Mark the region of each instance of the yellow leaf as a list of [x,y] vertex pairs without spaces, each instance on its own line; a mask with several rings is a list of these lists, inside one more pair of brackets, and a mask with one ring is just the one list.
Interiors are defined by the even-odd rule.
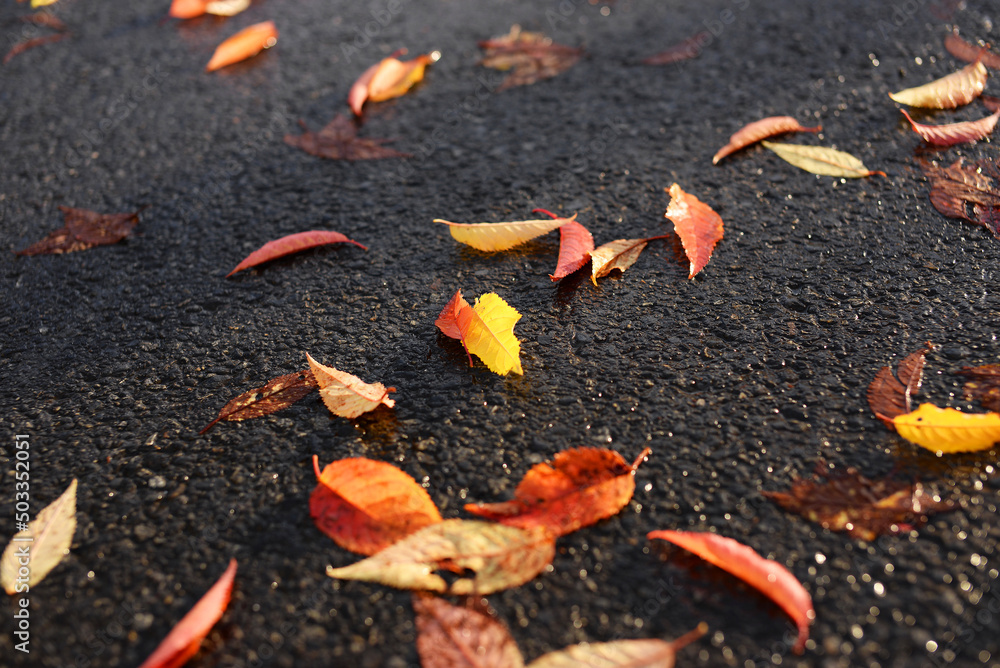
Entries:
[[789,163],[813,174],[847,178],[858,178],[876,175],[886,176],[884,172],[870,170],[865,167],[861,160],[850,154],[826,147],[777,143],[765,141],[761,144],[776,153],[780,157]]
[[984,89],[987,77],[987,70],[981,62],[977,61],[960,70],[924,85],[889,94],[890,98],[899,103],[917,107],[940,109],[952,109],[967,104],[981,94]]
[[609,242],[590,252],[592,263],[592,282],[597,286],[597,278],[608,275],[612,270],[617,269],[624,271],[634,264],[648,243],[649,239],[625,239]]
[[483,251],[497,251],[509,249],[552,231],[575,219],[576,213],[570,218],[558,218],[550,220],[533,220],[509,222],[461,224],[435,218],[434,222],[448,225],[453,237],[458,241]]
[[488,293],[477,299],[474,307],[464,306],[457,314],[458,327],[467,350],[481,359],[492,372],[504,375],[511,371],[519,375],[524,373],[519,359],[520,345],[513,332],[514,326],[521,317],[520,313],[508,304],[495,293]]
[[32,0],[31,6],[32,10],[37,8],[52,5],[59,0]]
[[205,12],[211,14],[221,16],[233,16],[247,9],[250,5],[250,0],[215,0],[205,5]]
[[18,586],[24,584],[31,588],[39,582],[57,565],[69,551],[76,528],[76,502],[77,480],[74,479],[64,493],[40,512],[36,518],[14,536],[0,558],[0,583],[9,595],[29,591]]
[[355,418],[382,405],[392,408],[395,402],[388,398],[388,393],[395,390],[380,383],[369,384],[350,374],[319,363],[307,353],[307,360],[318,384],[321,397],[329,410],[336,415],[350,419]]
[[942,409],[930,403],[924,403],[915,411],[895,417],[892,421],[898,433],[906,439],[931,451],[952,453],[974,451],[987,449],[1000,440],[1000,413],[972,414],[963,413],[951,408]]

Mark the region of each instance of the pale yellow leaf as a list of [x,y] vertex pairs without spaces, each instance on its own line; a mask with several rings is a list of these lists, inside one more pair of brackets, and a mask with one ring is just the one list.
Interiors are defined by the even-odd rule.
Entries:
[[[456,519],[451,519],[425,527],[366,559],[342,568],[327,567],[327,575],[336,578],[377,582],[398,588],[423,590],[460,595],[483,595],[520,585],[532,579],[550,563],[554,555],[555,537],[544,528],[521,529],[490,522]],[[434,571],[447,571],[460,577],[451,578],[451,584]],[[465,575],[466,570],[474,572],[472,576]]]
[[395,402],[387,397],[392,388],[387,388],[381,383],[368,384],[353,375],[319,363],[307,353],[307,360],[318,384],[321,397],[329,410],[336,415],[350,419],[355,418],[382,405],[392,408]]
[[917,107],[940,109],[952,109],[967,104],[983,92],[987,77],[987,69],[981,62],[977,61],[960,70],[924,85],[889,94],[890,98],[899,103]]
[[34,9],[54,4],[59,0],[32,0],[31,4],[31,8]]
[[211,14],[221,16],[233,16],[247,9],[250,5],[250,0],[215,0],[205,5],[205,12]]
[[582,643],[543,655],[529,664],[526,668],[674,668],[677,651],[705,634],[709,628],[703,621],[698,627],[671,642],[655,639],[632,639],[598,643]]
[[513,328],[522,315],[495,293],[487,293],[477,299],[474,307],[465,306],[459,309],[456,317],[462,340],[468,352],[477,356],[495,373],[504,375],[512,371],[517,374],[524,374],[519,358],[520,344],[513,332]]
[[991,412],[974,414],[963,413],[952,408],[942,409],[930,403],[924,403],[916,410],[896,417],[891,421],[899,434],[904,438],[931,451],[948,453],[974,451],[987,449],[1000,440],[1000,414]]
[[27,593],[28,589],[43,579],[64,557],[69,551],[76,528],[76,502],[77,480],[75,478],[62,495],[42,510],[33,521],[29,522],[27,528],[15,534],[0,558],[0,583],[8,594]]
[[592,282],[597,286],[597,278],[608,275],[612,270],[617,269],[624,271],[633,265],[648,243],[648,239],[625,239],[609,242],[599,247],[590,253],[592,264]]
[[868,170],[861,160],[850,154],[826,147],[777,143],[765,141],[761,144],[776,153],[780,157],[791,164],[811,173],[815,174],[846,178],[857,178],[875,175],[885,176],[885,172]]
[[493,223],[474,223],[470,224],[456,223],[436,218],[434,222],[448,225],[453,238],[462,243],[483,251],[497,251],[510,249],[554,230],[577,218],[575,213],[571,218],[563,218]]

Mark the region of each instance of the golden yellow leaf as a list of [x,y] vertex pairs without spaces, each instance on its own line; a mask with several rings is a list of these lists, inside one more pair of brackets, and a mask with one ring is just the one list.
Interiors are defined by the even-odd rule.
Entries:
[[62,495],[42,510],[33,521],[29,522],[26,528],[16,533],[0,558],[0,583],[8,594],[25,593],[48,574],[62,559],[69,552],[76,526],[76,502],[77,480],[75,478]]
[[456,223],[436,218],[434,222],[449,225],[452,236],[458,241],[483,251],[497,251],[510,249],[554,230],[575,219],[576,213],[570,218],[558,218],[551,220],[533,220],[495,223],[476,223],[470,224]]
[[504,375],[512,371],[517,374],[524,374],[519,360],[520,344],[513,332],[513,327],[521,317],[520,313],[508,304],[495,293],[487,293],[476,300],[475,307],[464,306],[458,310],[456,317],[462,340],[468,352],[477,356],[495,373]]
[[634,264],[648,243],[649,239],[624,239],[610,242],[602,245],[590,253],[592,264],[592,282],[597,286],[597,278],[608,275],[612,270],[617,269],[624,271]]
[[388,393],[395,390],[380,383],[369,384],[350,374],[319,363],[307,353],[307,360],[318,384],[321,397],[329,410],[336,415],[350,419],[355,418],[382,405],[392,408],[395,402],[388,398]]
[[1000,413],[972,414],[963,413],[952,408],[942,409],[930,403],[924,403],[915,411],[897,416],[892,421],[898,433],[906,439],[931,451],[952,453],[974,451],[987,449],[1000,440]]
[[776,153],[780,157],[789,163],[813,174],[847,178],[858,178],[876,175],[886,176],[885,172],[868,170],[861,160],[850,154],[826,147],[778,143],[765,141],[761,144]]
[[924,85],[889,94],[890,98],[899,103],[917,107],[940,109],[952,109],[966,104],[981,94],[984,89],[987,77],[987,69],[981,62],[977,61],[960,70]]
[[34,9],[41,7],[48,6],[53,4],[59,0],[32,0],[31,4],[31,8]]

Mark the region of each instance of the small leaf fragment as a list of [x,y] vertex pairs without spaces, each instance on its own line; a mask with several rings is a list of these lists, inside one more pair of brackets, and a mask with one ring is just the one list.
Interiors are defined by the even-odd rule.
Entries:
[[641,60],[643,65],[665,65],[695,58],[699,56],[703,47],[712,41],[712,35],[707,31],[701,31],[693,36],[658,53]]
[[927,143],[936,146],[948,146],[980,140],[990,135],[993,131],[1000,117],[1000,109],[991,115],[978,120],[938,125],[931,125],[918,123],[912,119],[906,110],[900,109],[901,113],[906,117],[915,132]]
[[529,668],[674,668],[677,651],[707,633],[708,625],[702,622],[696,628],[671,642],[655,639],[634,639],[597,643],[583,643],[571,646],[562,650],[545,654],[529,664]]
[[[342,568],[327,567],[327,575],[336,578],[377,582],[398,588],[423,590],[458,595],[483,595],[524,584],[540,573],[553,559],[555,546],[554,537],[543,529],[525,530],[489,522],[450,519],[424,528],[366,559]],[[460,575],[450,583],[435,572],[440,570]]]
[[753,549],[735,540],[710,533],[662,530],[648,533],[647,539],[662,539],[678,545],[739,578],[773,600],[791,617],[798,627],[798,639],[793,651],[797,654],[802,654],[809,636],[809,626],[815,618],[811,597],[794,575],[780,563],[763,557]]
[[442,521],[441,515],[425,489],[411,477],[391,464],[364,458],[351,458],[338,460],[329,464],[320,472],[317,458],[314,454],[313,463],[318,484],[310,496],[310,514],[318,528],[343,548],[365,555],[372,555],[420,529]]
[[278,37],[278,32],[274,21],[264,21],[245,28],[224,41],[218,46],[206,67],[206,71],[210,72],[247,59],[276,44]]
[[648,237],[643,239],[625,239],[613,241],[602,245],[590,253],[592,264],[592,271],[591,280],[597,286],[597,279],[608,275],[612,271],[617,269],[623,272],[633,265],[649,241]]
[[309,368],[295,373],[287,374],[272,379],[263,386],[249,390],[229,401],[220,411],[218,416],[198,433],[202,435],[220,421],[240,421],[268,415],[288,407],[305,397],[318,387],[317,382]]
[[814,174],[846,178],[859,178],[875,175],[886,176],[885,172],[868,170],[861,160],[850,154],[826,147],[777,143],[764,141],[762,145],[771,150],[784,160],[797,167]]
[[720,149],[713,157],[712,162],[716,164],[725,157],[741,149],[767,138],[791,132],[818,132],[822,130],[822,126],[804,127],[794,118],[790,116],[776,116],[762,119],[748,124],[732,135],[728,144]]
[[448,225],[451,235],[457,241],[485,252],[508,250],[559,228],[575,219],[576,214],[570,218],[561,218],[492,223],[457,223],[435,218],[433,222]]
[[492,372],[503,375],[511,372],[521,375],[523,371],[519,357],[520,343],[513,332],[514,326],[521,317],[520,313],[495,293],[487,293],[477,299],[474,307],[469,307],[467,303],[458,310],[456,318],[463,344],[468,352],[480,358]]
[[671,198],[665,216],[673,222],[675,230],[681,241],[686,254],[690,262],[689,280],[691,279],[706,266],[716,245],[723,237],[723,221],[715,211],[692,195],[684,192],[678,184],[674,182],[668,190]]
[[22,256],[30,256],[42,254],[59,254],[86,250],[96,246],[115,244],[131,235],[138,222],[139,211],[131,213],[103,214],[88,210],[59,206],[64,215],[65,226],[49,234],[45,239],[15,253]]
[[411,155],[381,145],[395,140],[388,139],[370,139],[357,137],[358,128],[350,119],[342,114],[339,114],[318,132],[311,132],[303,121],[299,121],[305,133],[298,135],[286,134],[283,139],[286,144],[300,149],[312,155],[329,159],[354,161],[361,160],[411,157]]
[[321,246],[336,243],[348,243],[358,246],[364,250],[368,250],[366,246],[350,239],[339,232],[319,230],[313,230],[293,234],[271,241],[252,253],[239,263],[226,277],[249,268],[289,255]]
[[964,367],[957,373],[968,379],[963,388],[963,398],[967,400],[976,400],[989,411],[1000,412],[1000,365],[984,365],[976,367]]
[[893,422],[897,432],[904,438],[928,450],[945,453],[968,452],[988,449],[1000,440],[1000,414],[996,413],[975,414],[963,413],[952,408],[942,409],[930,403],[923,403],[917,410],[894,418]]
[[573,66],[583,56],[583,50],[556,44],[542,33],[534,32],[522,32],[520,26],[515,24],[507,35],[480,42],[479,46],[485,50],[485,57],[479,62],[483,66],[503,71],[512,70],[496,90],[501,91],[512,87],[532,84],[540,80],[553,77]]
[[388,394],[395,391],[395,388],[387,388],[381,383],[368,384],[353,375],[319,363],[307,353],[307,360],[311,370],[317,381],[321,397],[330,412],[344,418],[353,419],[382,405],[392,408],[395,404],[394,400],[388,398]]
[[228,567],[220,578],[177,624],[139,668],[179,668],[197,653],[204,638],[222,616],[229,602],[237,567],[237,559],[231,559]]
[[505,625],[492,615],[486,605],[476,605],[477,599],[469,597],[462,606],[453,605],[441,598],[425,593],[415,593],[412,598],[417,634],[416,644],[422,668],[523,668],[524,662],[520,651]]
[[979,60],[986,68],[996,69],[1000,69],[1000,54],[991,51],[987,48],[981,47],[971,44],[960,37],[956,28],[945,40],[945,48],[952,55],[960,60],[970,63],[974,63]]
[[395,56],[407,52],[401,48],[397,53],[368,68],[351,87],[347,102],[356,116],[361,116],[362,108],[366,101],[378,102],[401,96],[417,83],[423,79],[426,66],[440,59],[441,53],[437,51],[422,55],[406,62],[398,60]]
[[911,411],[911,398],[917,394],[922,382],[922,374],[926,354],[935,348],[929,341],[925,346],[910,354],[899,363],[897,368],[898,378],[894,376],[890,367],[882,367],[868,387],[866,395],[871,411],[890,428],[895,430],[891,419]]
[[[76,510],[77,480],[73,479],[67,489],[54,501],[39,512],[35,519],[29,522],[26,527],[15,534],[0,557],[0,582],[7,594],[12,595],[19,592],[18,583],[26,584],[30,589],[43,580],[52,569],[56,567],[69,552],[76,527]],[[24,580],[18,571],[27,566],[28,574]],[[20,592],[29,591],[21,587]],[[26,554],[28,563],[23,562]]]
[[889,94],[890,98],[899,103],[914,107],[941,109],[953,109],[969,103],[983,92],[987,77],[987,71],[982,62],[977,61],[958,71],[924,85]]

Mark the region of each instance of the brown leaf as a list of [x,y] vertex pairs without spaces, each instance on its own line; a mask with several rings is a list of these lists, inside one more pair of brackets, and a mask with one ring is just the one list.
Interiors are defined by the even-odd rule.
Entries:
[[540,80],[553,77],[573,66],[582,56],[583,50],[556,44],[542,33],[532,32],[522,32],[520,26],[515,24],[507,35],[480,42],[479,46],[485,50],[485,55],[479,64],[498,70],[513,70],[500,85],[498,91],[513,87],[532,84]]
[[1000,412],[1000,365],[984,365],[975,367],[964,367],[956,373],[968,379],[963,388],[963,396],[967,401],[976,400],[989,411]]
[[712,162],[716,164],[725,157],[741,149],[767,138],[791,132],[818,132],[822,130],[822,126],[808,127],[802,126],[795,118],[788,116],[778,116],[761,119],[745,126],[731,136],[728,144],[720,149],[713,157]]
[[913,129],[926,143],[937,146],[948,146],[980,140],[990,135],[993,131],[1000,116],[1000,110],[991,115],[978,120],[938,125],[930,125],[918,123],[911,118],[907,111],[900,110],[910,123]]
[[960,37],[957,28],[945,38],[945,47],[948,52],[955,57],[966,62],[973,63],[978,60],[987,67],[993,69],[1000,69],[1000,55],[989,50],[988,47],[981,47],[969,43]]
[[947,217],[963,219],[974,224],[984,226],[1000,240],[1000,218],[997,213],[1000,208],[1000,187],[991,174],[996,174],[996,165],[987,160],[967,167],[963,165],[963,160],[959,159],[949,167],[943,168],[923,161],[920,165],[931,185],[930,199],[935,209]]
[[19,43],[13,46],[5,55],[2,62],[6,64],[15,57],[26,51],[45,44],[57,42],[69,36],[69,32],[61,32],[61,33],[33,38]]
[[683,191],[679,185],[675,183],[667,190],[671,197],[665,216],[673,222],[675,231],[682,243],[686,254],[690,261],[689,279],[691,279],[706,266],[716,245],[723,237],[723,221],[715,211],[692,195]]
[[660,52],[642,60],[642,64],[649,65],[666,65],[698,57],[704,45],[711,41],[712,37],[708,31],[701,31],[693,36]]
[[485,603],[485,599],[467,598],[463,605],[456,606],[438,597],[424,593],[415,593],[411,599],[416,618],[417,637],[416,642],[422,668],[522,668],[524,664],[523,657],[505,625],[499,621]]
[[928,341],[925,346],[904,358],[897,366],[898,379],[893,374],[890,367],[882,367],[868,387],[867,398],[871,410],[888,428],[895,430],[891,420],[899,415],[911,412],[911,398],[918,393],[922,380],[922,374],[926,354],[934,349],[934,345]]
[[303,398],[317,388],[318,384],[313,374],[308,368],[299,372],[284,375],[274,378],[263,386],[247,391],[228,402],[221,410],[218,416],[198,433],[203,434],[220,421],[240,421],[265,416],[286,408]]
[[925,491],[920,483],[896,480],[890,478],[868,479],[852,467],[842,474],[827,480],[820,476],[795,480],[791,489],[786,492],[763,492],[763,496],[770,499],[788,511],[796,513],[832,531],[847,531],[853,538],[869,541],[884,533],[908,531],[925,523],[929,514],[948,511],[956,507],[954,503],[937,500]]
[[411,157],[410,154],[399,152],[380,145],[395,140],[387,139],[363,139],[357,137],[357,127],[348,117],[339,114],[319,132],[310,132],[304,122],[299,123],[305,131],[302,135],[285,135],[284,142],[316,156],[337,160],[356,160],[379,159],[399,157]]
[[129,236],[138,222],[138,215],[142,209],[133,213],[103,214],[88,210],[59,206],[64,215],[65,226],[51,233],[44,239],[16,253],[17,255],[28,256],[43,254],[58,254],[84,250],[100,245],[108,245],[116,243]]
[[252,253],[242,261],[226,276],[227,278],[240,271],[292,254],[324,245],[336,243],[349,243],[366,250],[365,246],[335,231],[314,230],[292,234],[272,241]]

